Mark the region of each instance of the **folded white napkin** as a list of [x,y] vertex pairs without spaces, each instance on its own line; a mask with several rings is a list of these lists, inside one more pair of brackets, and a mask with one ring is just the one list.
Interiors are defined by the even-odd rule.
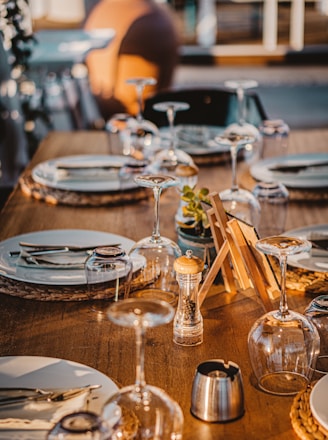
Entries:
[[52,253],[34,256],[25,250],[22,249],[18,258],[15,265],[31,268],[35,268],[40,269],[44,268],[49,269],[82,269],[86,260],[88,255],[85,251],[79,252],[71,252],[69,251],[61,253]]
[[[86,393],[61,402],[30,402],[26,403],[0,407],[0,431],[5,430],[50,430],[54,424],[65,415],[85,408],[86,403],[89,393]],[[0,438],[3,438],[1,431],[0,433]]]
[[312,257],[323,257],[327,258],[327,263],[328,261],[328,250],[316,248],[312,247],[310,252]]
[[56,181],[104,181],[102,180],[109,181],[116,181],[118,178],[118,170],[108,169],[93,168],[89,169],[73,169],[75,168],[67,170],[57,169],[54,176]]
[[[313,244],[310,253],[312,257],[320,257],[327,258],[327,263],[328,261],[328,249],[320,248],[321,247],[316,247],[314,243]],[[314,240],[312,241],[319,240],[328,240],[328,233],[312,232],[311,231],[309,238],[309,240]]]

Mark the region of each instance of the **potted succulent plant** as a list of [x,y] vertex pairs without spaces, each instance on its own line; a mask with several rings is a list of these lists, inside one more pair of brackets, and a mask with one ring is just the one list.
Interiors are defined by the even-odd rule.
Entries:
[[[183,187],[181,195],[182,204],[180,207],[180,215],[177,219],[177,223],[178,243],[183,253],[188,249],[191,249],[195,255],[203,259],[208,268],[216,255],[216,251],[206,210],[206,208],[212,206],[208,196],[209,192],[208,188],[203,187],[198,189],[186,185]],[[183,217],[186,221],[181,221]]]

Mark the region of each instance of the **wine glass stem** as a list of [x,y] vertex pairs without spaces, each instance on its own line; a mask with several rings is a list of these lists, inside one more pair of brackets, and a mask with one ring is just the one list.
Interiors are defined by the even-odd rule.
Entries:
[[137,388],[141,388],[145,386],[146,382],[145,380],[144,367],[144,363],[145,341],[145,330],[141,323],[135,328],[136,338],[136,377],[135,384]]
[[245,95],[243,87],[238,87],[237,89],[238,109],[238,120],[240,125],[243,125],[245,122]]
[[288,313],[288,308],[286,290],[286,280],[287,260],[287,256],[282,254],[279,258],[280,269],[281,273],[281,279],[280,286],[281,290],[280,301],[280,305],[279,310],[282,316],[286,316]]
[[143,85],[138,85],[140,84],[136,85],[137,96],[138,106],[138,112],[136,118],[138,122],[141,122],[143,118],[142,114],[143,106]]
[[161,190],[161,188],[157,186],[156,185],[153,189],[155,203],[154,204],[154,218],[155,218],[153,231],[152,236],[152,241],[155,242],[159,242],[160,240],[159,221],[159,205]]
[[174,152],[175,146],[175,134],[174,125],[175,115],[175,111],[173,106],[169,106],[167,110],[167,116],[169,124],[170,130],[170,136],[171,140],[170,145],[170,150],[173,150]]
[[237,175],[237,146],[236,144],[232,144],[230,148],[231,157],[232,171],[232,184],[231,189],[232,191],[236,191],[238,190]]

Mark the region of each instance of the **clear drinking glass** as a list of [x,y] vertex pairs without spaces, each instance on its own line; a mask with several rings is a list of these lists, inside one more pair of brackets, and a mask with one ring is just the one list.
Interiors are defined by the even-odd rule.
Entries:
[[220,192],[220,197],[227,212],[244,221],[245,221],[257,227],[260,216],[260,206],[258,201],[254,195],[250,191],[239,188],[237,177],[237,157],[239,149],[249,143],[253,142],[254,138],[249,136],[236,133],[228,128],[223,134],[216,137],[215,140],[220,144],[225,145],[229,145],[230,147],[232,170],[232,183],[230,188]]
[[254,188],[252,192],[258,201],[261,209],[259,222],[257,226],[257,230],[261,238],[275,235],[279,235],[283,233],[285,229],[286,220],[288,211],[289,193],[286,187],[282,183],[276,182],[259,182]]
[[105,126],[106,131],[111,134],[118,136],[118,141],[116,145],[111,138],[109,140],[110,150],[112,154],[128,156],[132,155],[133,151],[131,149],[131,126],[135,120],[132,116],[126,113],[117,113],[112,116],[107,122]]
[[259,130],[262,136],[262,146],[260,156],[261,159],[265,159],[277,156],[283,156],[287,154],[288,148],[288,142],[289,134],[290,130],[288,125],[283,120],[279,119],[273,120],[264,120],[262,124],[259,128]]
[[97,247],[87,259],[85,263],[85,270],[88,292],[88,296],[91,302],[91,306],[93,310],[99,313],[104,313],[111,302],[127,298],[129,295],[133,270],[133,263],[129,256],[127,256],[124,250],[118,247]]
[[155,386],[146,384],[144,369],[145,357],[145,334],[147,329],[168,323],[173,319],[174,309],[167,302],[145,298],[132,298],[113,304],[108,311],[108,318],[117,325],[134,329],[136,338],[136,377],[133,385],[123,387],[105,403],[103,410],[103,420],[112,420],[116,418],[115,413],[119,418],[117,424],[113,426],[112,440],[118,440],[127,438],[134,439],[173,440],[181,440],[183,432],[183,414],[179,405],[163,390]]
[[[157,111],[166,112],[167,117],[169,124],[169,133],[168,146],[163,148],[160,152],[155,155],[153,159],[152,165],[156,172],[174,172],[179,164],[189,165],[193,165],[193,160],[190,155],[177,148],[177,139],[175,127],[175,120],[176,112],[188,110],[190,107],[189,103],[172,101],[155,103],[154,108]],[[165,139],[162,139],[162,144],[165,144]]]
[[281,292],[279,309],[266,313],[255,322],[248,335],[248,346],[251,363],[260,388],[269,393],[279,395],[293,395],[305,389],[311,379],[319,352],[320,342],[319,334],[314,324],[305,316],[297,312],[288,309],[286,290],[287,256],[308,251],[311,247],[310,241],[281,236],[274,236],[261,239],[256,244],[256,248],[263,253],[276,256],[279,260],[281,273]]
[[84,411],[86,412],[78,412],[66,415],[55,424],[48,434],[47,440],[109,440],[111,437],[111,427],[106,423],[97,415],[91,412]]
[[306,309],[304,314],[307,318],[311,320],[316,327],[319,333],[320,337],[320,351],[315,370],[317,374],[322,375],[328,373],[328,295],[320,295],[312,300]]

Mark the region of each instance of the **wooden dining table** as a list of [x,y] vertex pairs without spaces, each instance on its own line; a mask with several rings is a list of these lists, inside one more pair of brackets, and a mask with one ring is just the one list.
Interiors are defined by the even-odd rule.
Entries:
[[[178,346],[173,341],[172,323],[147,330],[145,370],[147,382],[162,388],[181,405],[184,416],[184,439],[190,440],[243,439],[289,440],[297,437],[292,427],[290,413],[293,396],[283,397],[268,394],[258,389],[253,375],[248,352],[247,337],[253,323],[264,313],[264,309],[254,292],[242,291],[232,294],[216,287],[206,297],[201,310],[204,321],[204,339],[201,345],[193,347]],[[0,316],[0,356],[30,355],[60,358],[85,364],[100,371],[122,386],[133,383],[135,375],[135,347],[133,331],[113,325],[106,317],[99,318],[91,309],[87,301],[53,301],[22,298],[18,291],[9,293],[0,288],[1,311]],[[108,232],[121,235],[136,241],[149,234],[153,226],[153,201],[151,197],[140,200],[99,206],[72,206],[68,204],[55,204],[29,196],[17,185],[0,215],[0,240],[31,232],[56,229],[81,229]],[[190,411],[192,382],[196,368],[200,363],[211,359],[220,359],[237,363],[242,374],[245,398],[245,414],[237,420],[225,423],[208,423],[195,418]],[[50,132],[42,142],[23,174],[30,172],[34,166],[51,158],[79,154],[107,154],[111,152],[111,140],[105,132],[79,131],[75,132]],[[290,200],[285,230],[315,224],[328,223],[328,198],[322,198]],[[328,152],[328,129],[296,130],[290,133],[289,152],[294,153]],[[199,167],[199,186],[206,186],[212,191],[219,191],[229,186],[231,179],[231,170],[229,160],[214,164],[208,163]],[[163,191],[160,204],[160,228],[162,235],[177,239],[174,220],[179,201],[178,192],[173,188]],[[289,307],[301,313],[317,293],[288,289]],[[247,162],[240,162],[238,172],[240,176],[247,171]]]

